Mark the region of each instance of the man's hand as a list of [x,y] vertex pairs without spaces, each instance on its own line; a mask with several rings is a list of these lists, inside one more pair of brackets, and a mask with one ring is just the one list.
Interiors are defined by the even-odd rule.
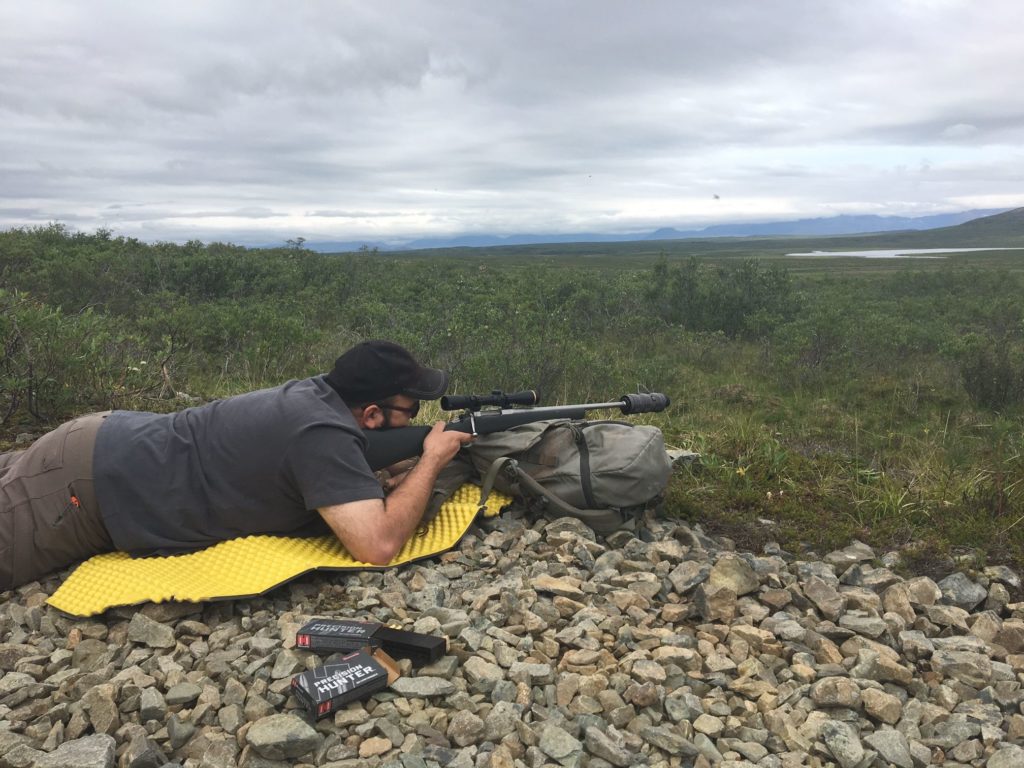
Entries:
[[384,565],[391,561],[419,524],[438,473],[454,458],[461,446],[472,441],[473,436],[456,430],[445,431],[445,422],[438,420],[426,437],[421,458],[402,479],[384,501],[377,499],[353,502],[318,509],[339,539],[356,559],[373,564]]
[[423,447],[422,460],[432,460],[440,463],[441,468],[452,460],[462,446],[471,442],[475,436],[456,430],[445,430],[446,423],[438,420],[433,426],[431,431],[424,440]]

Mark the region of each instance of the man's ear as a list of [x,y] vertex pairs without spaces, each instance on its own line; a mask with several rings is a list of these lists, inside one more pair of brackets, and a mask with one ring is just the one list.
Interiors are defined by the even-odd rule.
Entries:
[[385,415],[383,410],[376,404],[370,404],[353,411],[357,423],[361,429],[378,429],[385,425]]

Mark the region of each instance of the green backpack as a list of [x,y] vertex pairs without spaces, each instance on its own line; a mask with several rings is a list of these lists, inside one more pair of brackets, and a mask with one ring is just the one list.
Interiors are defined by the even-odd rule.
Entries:
[[639,516],[650,503],[660,498],[668,484],[672,463],[666,451],[661,431],[655,427],[624,422],[558,419],[527,424],[504,431],[480,436],[464,450],[482,478],[481,508],[485,506],[492,488],[523,500],[529,510],[550,517],[568,516],[578,518],[599,533],[608,534],[620,529],[633,529]]

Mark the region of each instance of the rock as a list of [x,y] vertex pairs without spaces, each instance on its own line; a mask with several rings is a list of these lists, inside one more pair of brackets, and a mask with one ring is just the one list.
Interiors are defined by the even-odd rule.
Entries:
[[124,759],[129,768],[162,768],[167,762],[167,758],[164,752],[153,742],[147,736],[144,730],[139,730],[131,738]]
[[1024,652],[1024,621],[1017,619],[1004,621],[1002,628],[994,637],[992,642],[1001,646],[1006,649],[1008,653],[1017,654]]
[[1018,768],[1024,764],[1024,749],[1016,745],[1006,745],[996,750],[989,758],[986,764],[986,768]]
[[87,638],[80,641],[73,649],[72,666],[84,672],[94,672],[108,656],[112,655],[107,644],[97,639]]
[[1010,601],[1010,595],[1007,587],[1001,583],[993,581],[990,585],[987,597],[984,606],[987,609],[1002,614]]
[[652,683],[657,684],[665,682],[666,678],[666,674],[665,670],[660,664],[655,661],[645,660],[639,660],[633,664],[632,671],[632,676],[642,683]]
[[171,687],[167,692],[165,698],[166,704],[170,706],[189,705],[196,701],[202,693],[202,688],[194,683],[186,682],[182,682]]
[[970,625],[970,634],[982,640],[987,643],[992,643],[995,637],[1002,628],[1002,623],[998,616],[992,611],[986,611],[975,616],[974,620]]
[[166,717],[167,713],[167,707],[166,702],[162,694],[155,688],[151,687],[143,689],[140,700],[140,720],[144,723],[150,720],[154,720],[162,722]]
[[866,614],[862,612],[856,612],[850,611],[841,616],[838,621],[839,626],[870,638],[877,639],[887,631],[888,627],[886,623],[882,619],[877,616]]
[[906,737],[899,731],[891,729],[877,731],[866,736],[864,740],[872,749],[876,750],[883,760],[900,768],[914,768],[914,762],[911,755],[909,743]]
[[557,725],[544,725],[540,731],[538,746],[541,752],[557,761],[562,762],[582,751],[583,744]]
[[480,657],[474,656],[467,660],[463,666],[464,673],[474,692],[487,694],[491,693],[499,682],[504,679],[504,672],[500,667],[487,661]]
[[8,672],[0,677],[0,699],[6,699],[12,694],[35,686],[36,682],[32,675],[22,672]]
[[721,719],[704,713],[701,713],[692,724],[695,731],[702,733],[712,738],[717,738],[724,730],[725,726]]
[[858,652],[856,665],[850,670],[851,677],[884,682],[893,682],[903,686],[909,685],[913,678],[912,672],[890,655],[863,648]]
[[1013,570],[1005,566],[998,565],[985,567],[983,572],[986,577],[992,581],[1005,584],[1016,589],[1020,589],[1022,585],[1021,577]]
[[760,652],[764,650],[766,646],[776,643],[776,636],[770,631],[743,624],[736,624],[730,630],[730,638],[739,638],[747,642],[753,650]]
[[708,579],[712,567],[706,563],[694,561],[682,561],[669,575],[669,579],[674,589],[678,594],[683,595]]
[[509,671],[509,679],[515,682],[521,682],[527,685],[546,684],[553,682],[553,673],[552,668],[548,665],[523,662],[514,662]]
[[813,578],[817,578],[825,582],[834,587],[838,585],[839,581],[836,576],[834,567],[824,562],[814,561],[800,561],[793,564],[790,570],[795,571],[799,582],[806,582]]
[[946,605],[934,605],[924,607],[924,613],[929,620],[940,627],[952,627],[959,631],[964,632],[968,631],[967,620],[969,613],[961,607]]
[[933,580],[927,577],[915,577],[905,582],[902,586],[906,589],[908,598],[911,604],[915,606],[926,606],[933,605],[941,598],[942,594],[941,590]]
[[820,707],[840,707],[856,709],[861,701],[861,692],[857,684],[848,678],[838,677],[829,677],[819,680],[811,686],[809,693],[811,700]]
[[697,748],[681,734],[678,728],[668,726],[644,727],[640,734],[643,739],[654,746],[672,756],[695,757],[698,753]]
[[711,569],[708,579],[709,586],[728,589],[738,597],[757,590],[759,586],[759,581],[756,574],[749,564],[743,558],[732,555],[727,555],[720,558]]
[[821,727],[821,737],[830,752],[842,768],[854,768],[860,765],[865,756],[864,750],[859,738],[857,729],[848,723],[828,719]]
[[561,517],[547,523],[544,529],[544,534],[548,540],[558,544],[563,541],[584,540],[593,542],[597,539],[594,531],[582,521],[571,517]]
[[36,654],[37,650],[30,645],[6,643],[0,643],[0,671],[9,671],[14,670],[16,663],[22,659]]
[[931,747],[937,747],[944,750],[949,750],[981,734],[981,725],[972,721],[950,719],[940,722],[935,725],[931,736],[924,738],[922,742]]
[[578,600],[584,597],[584,592],[580,589],[578,581],[561,578],[556,578],[546,574],[542,574],[532,581],[531,586],[539,592],[549,593]]
[[944,676],[951,677],[965,684],[979,689],[988,685],[993,673],[991,660],[985,655],[978,653],[951,651],[936,651],[931,658],[932,668]]
[[[48,754],[33,748],[24,743],[20,743],[5,751],[0,758],[0,766],[7,768],[32,768],[37,765],[39,760],[47,756]],[[62,765],[69,765],[67,762]]]
[[223,707],[217,712],[217,722],[227,733],[234,734],[239,730],[246,721],[242,708],[237,703]]
[[447,734],[449,740],[461,747],[465,747],[471,744],[475,744],[485,732],[485,725],[483,720],[473,713],[461,709],[450,719]]
[[861,694],[861,701],[865,713],[874,718],[890,725],[895,725],[902,716],[903,706],[899,698],[874,688],[867,688]]
[[195,727],[191,722],[179,720],[176,715],[170,715],[167,726],[170,749],[174,750],[178,749],[188,742],[192,737],[195,731]]
[[701,616],[707,621],[731,621],[736,615],[737,596],[735,592],[726,586],[716,586],[705,582],[697,587],[694,597],[694,603]]
[[916,615],[915,609],[910,600],[910,591],[904,583],[898,583],[887,588],[882,594],[883,609],[888,613],[895,613],[908,623],[914,622]]
[[260,756],[274,760],[284,760],[300,757],[316,749],[320,745],[321,737],[308,723],[294,715],[278,714],[263,718],[252,724],[246,735],[246,740]]
[[899,633],[899,642],[906,658],[912,662],[924,659],[930,658],[935,649],[934,644],[922,633],[918,631],[904,631]]
[[278,679],[289,678],[301,672],[305,669],[305,660],[303,656],[293,650],[285,649],[277,653],[271,673],[271,678],[276,680]]
[[854,541],[852,544],[841,550],[835,551],[830,553],[825,556],[824,561],[829,564],[841,569],[860,563],[875,560],[875,554],[871,547],[859,541]]
[[957,572],[939,581],[938,586],[942,593],[941,601],[970,611],[984,601],[987,596],[987,590],[974,582],[972,582],[965,574]]
[[639,707],[647,707],[655,705],[660,699],[664,689],[662,689],[652,683],[646,683],[642,684],[634,683],[623,692],[623,697],[626,701]]
[[[296,763],[344,768],[511,768],[693,765],[702,768],[794,768],[801,765],[921,768],[934,761],[974,768],[1022,764],[1019,746],[1024,739],[1024,603],[1012,603],[1013,572],[993,571],[973,579],[900,579],[890,552],[875,569],[868,549],[856,543],[818,560],[797,561],[775,545],[756,556],[694,529],[651,518],[649,533],[596,538],[576,521],[536,522],[497,517],[434,562],[393,570],[305,576],[286,587],[288,601],[272,595],[164,610],[122,608],[88,621],[71,620],[44,606],[56,578],[15,590],[0,609],[0,768],[28,768],[88,739],[113,739],[117,768],[162,768],[165,755],[190,768],[279,768]],[[425,668],[401,661],[403,677],[366,701],[354,702],[314,728],[298,711],[289,686],[292,674],[325,660],[293,645],[296,630],[317,614],[391,623],[454,639],[449,654]],[[268,735],[277,717],[294,736]]]
[[391,690],[403,696],[409,696],[419,698],[427,698],[439,696],[448,696],[456,692],[456,688],[450,681],[429,677],[401,677],[390,686]]
[[13,732],[5,728],[0,729],[0,756],[7,754],[10,750],[19,745],[23,745],[28,741],[28,737],[22,734]]
[[87,713],[95,731],[104,734],[113,734],[121,725],[120,713],[115,698],[115,690],[113,685],[108,684],[94,686],[88,690],[82,698],[82,706]]
[[159,603],[147,603],[139,608],[139,612],[148,618],[160,623],[166,623],[181,619],[185,617],[192,616],[199,613],[201,609],[200,605],[192,602],[166,601]]
[[498,742],[516,730],[516,726],[522,717],[522,708],[518,705],[505,701],[497,701],[484,719],[484,737],[487,741]]
[[825,618],[833,621],[837,620],[845,608],[845,600],[835,587],[819,577],[813,575],[803,583],[803,591],[806,597],[812,601]]
[[585,732],[584,745],[587,751],[592,755],[620,768],[628,768],[633,765],[634,755],[626,747],[622,738],[614,729],[610,729],[610,733],[603,732],[599,728],[592,726],[587,728]]
[[143,644],[151,648],[171,648],[175,646],[174,632],[171,627],[153,620],[142,613],[135,613],[128,627],[128,639],[133,642]]
[[385,754],[393,748],[392,742],[388,739],[377,737],[373,737],[367,739],[360,743],[359,750],[359,757],[364,759]]
[[97,734],[66,742],[58,747],[55,751],[41,756],[36,762],[34,768],[113,768],[115,764],[115,741],[112,736],[105,734]]

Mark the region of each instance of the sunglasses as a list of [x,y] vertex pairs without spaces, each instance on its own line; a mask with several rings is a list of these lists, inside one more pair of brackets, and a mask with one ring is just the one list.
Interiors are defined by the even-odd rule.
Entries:
[[420,408],[420,402],[416,401],[412,407],[406,407],[391,405],[378,405],[383,410],[387,410],[396,411],[408,414],[410,419],[414,418],[418,415]]

